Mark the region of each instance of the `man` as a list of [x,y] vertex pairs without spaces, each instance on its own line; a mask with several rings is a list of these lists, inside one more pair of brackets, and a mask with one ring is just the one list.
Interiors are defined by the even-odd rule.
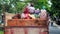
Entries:
[[35,10],[34,5],[32,2],[29,8],[29,13],[33,14]]

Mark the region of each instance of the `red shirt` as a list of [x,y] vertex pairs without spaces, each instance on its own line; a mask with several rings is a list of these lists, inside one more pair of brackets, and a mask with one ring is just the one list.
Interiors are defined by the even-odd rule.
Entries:
[[24,13],[27,13],[25,14],[29,13],[29,10],[27,6],[24,11]]

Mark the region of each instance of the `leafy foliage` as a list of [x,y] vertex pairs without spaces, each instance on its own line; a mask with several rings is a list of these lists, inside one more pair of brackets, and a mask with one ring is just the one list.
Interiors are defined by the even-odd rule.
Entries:
[[26,0],[22,1],[18,0],[0,0],[0,10],[4,9],[4,7],[3,9],[1,5],[3,5],[5,7],[5,11],[11,13],[15,13],[20,12],[21,13],[23,9],[26,4],[26,3],[31,2],[35,3],[34,4],[34,7],[37,8],[41,9],[43,7],[41,6],[46,6],[46,8],[49,12],[50,10],[50,6],[49,8],[48,0]]
[[52,2],[51,13],[53,14],[50,14],[54,17],[55,16],[59,18],[60,18],[60,0],[54,0],[50,1]]

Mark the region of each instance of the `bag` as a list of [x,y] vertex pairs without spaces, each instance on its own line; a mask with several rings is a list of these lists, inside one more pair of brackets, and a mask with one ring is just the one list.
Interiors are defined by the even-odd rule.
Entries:
[[35,10],[35,14],[39,14],[40,12],[40,10]]

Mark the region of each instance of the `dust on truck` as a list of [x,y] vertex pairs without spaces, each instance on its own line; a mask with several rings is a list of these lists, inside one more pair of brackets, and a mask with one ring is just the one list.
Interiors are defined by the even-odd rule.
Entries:
[[[41,9],[40,18],[32,19],[17,19],[19,18],[15,16],[17,15],[15,15],[14,19],[7,19],[5,25],[5,34],[10,34],[8,33],[13,34],[49,34],[48,21],[48,16],[46,10],[42,10]],[[44,11],[45,11],[45,12],[44,13]],[[7,17],[7,16],[6,15],[6,17]],[[11,17],[11,16],[10,15],[10,17]]]

